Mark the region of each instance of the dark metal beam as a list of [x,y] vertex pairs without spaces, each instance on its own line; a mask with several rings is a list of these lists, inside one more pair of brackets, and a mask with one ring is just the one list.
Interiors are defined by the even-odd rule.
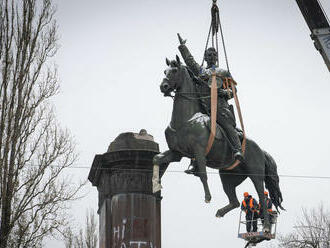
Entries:
[[329,24],[327,20],[326,16],[322,9],[317,0],[296,0],[297,3],[305,19],[305,20],[311,31],[311,33],[314,29],[325,28],[329,28]]
[[311,38],[313,39],[315,47],[320,53],[322,56],[326,65],[327,65],[329,72],[330,70],[330,26],[329,21],[320,4],[318,0],[296,0],[300,10],[308,26],[311,31]]

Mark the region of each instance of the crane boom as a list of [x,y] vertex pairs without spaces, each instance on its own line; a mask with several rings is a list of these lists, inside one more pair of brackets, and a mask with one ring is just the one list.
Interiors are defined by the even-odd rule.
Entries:
[[323,58],[325,63],[330,71],[330,28],[329,21],[326,16],[326,14],[323,10],[318,0],[296,0],[297,3],[311,32],[311,37],[314,42],[315,48],[319,51]]

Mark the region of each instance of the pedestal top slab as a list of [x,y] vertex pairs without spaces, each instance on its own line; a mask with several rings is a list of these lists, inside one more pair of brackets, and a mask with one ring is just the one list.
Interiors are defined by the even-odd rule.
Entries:
[[136,170],[148,170],[152,171],[153,163],[152,165],[152,160],[155,155],[159,153],[159,145],[154,140],[152,135],[148,134],[146,130],[142,129],[139,133],[128,132],[122,133],[112,142],[110,144],[108,148],[106,153],[100,154],[95,155],[93,163],[91,169],[89,173],[88,179],[92,182],[93,186],[98,186],[101,175],[105,173],[109,173],[113,169]]
[[153,136],[147,133],[146,129],[142,129],[139,133],[128,132],[120,134],[109,146],[107,152],[111,152],[123,150],[147,150],[152,151],[159,152],[159,147],[158,143],[154,142]]

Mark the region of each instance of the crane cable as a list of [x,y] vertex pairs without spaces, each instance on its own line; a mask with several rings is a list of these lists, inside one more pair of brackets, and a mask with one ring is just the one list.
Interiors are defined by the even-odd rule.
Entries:
[[[227,71],[230,72],[228,58],[225,43],[223,31],[220,18],[219,9],[216,3],[218,1],[216,0],[212,0],[213,2],[211,9],[211,22],[208,34],[204,51],[206,51],[207,47],[210,40],[211,32],[212,30],[212,38],[211,36],[212,43],[212,47],[216,49],[217,55],[217,64],[219,67],[219,56],[218,35],[219,29],[220,27],[220,32],[223,50],[226,63]],[[203,66],[205,60],[203,55],[203,59],[201,65]]]
[[225,45],[224,37],[221,23],[220,18],[219,11],[218,9],[217,15],[218,17],[216,18],[218,18],[220,30],[222,42],[224,54],[227,68],[228,72],[230,72],[228,59]]

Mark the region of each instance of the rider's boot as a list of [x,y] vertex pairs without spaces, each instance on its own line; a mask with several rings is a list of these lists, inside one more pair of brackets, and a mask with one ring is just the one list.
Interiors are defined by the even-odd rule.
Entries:
[[229,140],[231,146],[233,150],[234,155],[234,159],[243,162],[245,162],[241,144],[238,133],[234,127],[229,125],[225,125],[227,126],[223,126],[223,127],[225,130]]
[[189,164],[188,169],[184,171],[185,173],[190,174],[196,175],[197,171],[197,166],[196,161],[193,157],[191,160],[190,166]]
[[245,162],[244,156],[242,150],[241,143],[239,139],[238,135],[235,131],[234,135],[231,136],[233,137],[229,137],[229,141],[230,140],[233,147],[234,157],[235,160],[239,160],[241,162]]

